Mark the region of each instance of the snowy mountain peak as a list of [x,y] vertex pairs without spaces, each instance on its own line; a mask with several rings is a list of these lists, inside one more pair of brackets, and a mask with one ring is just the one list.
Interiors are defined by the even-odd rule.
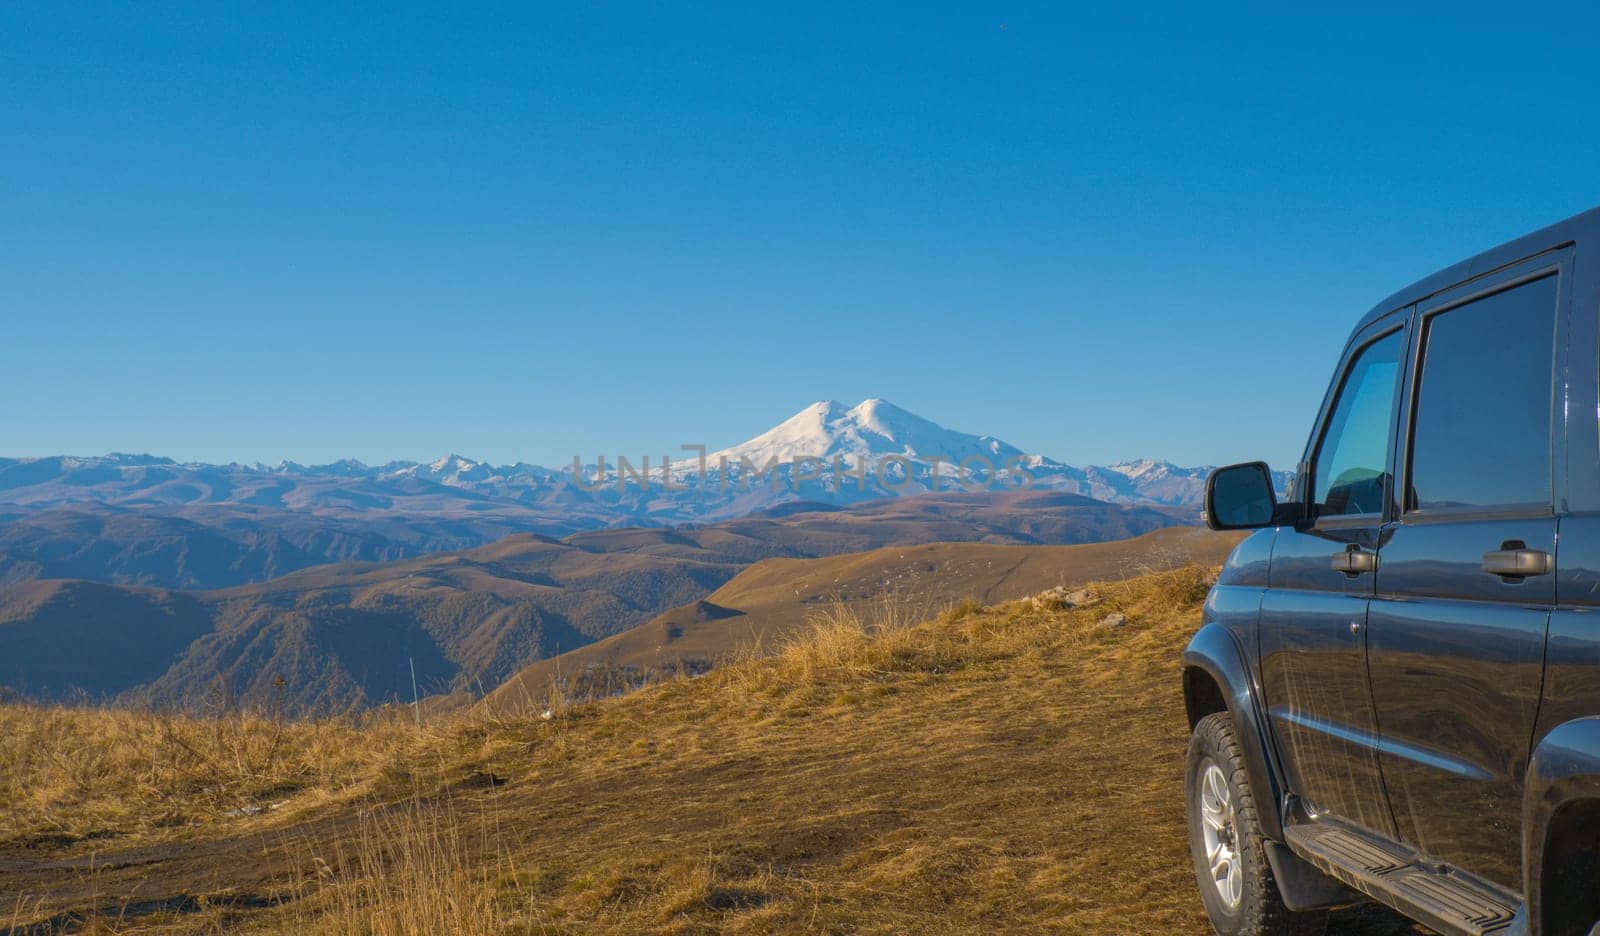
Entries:
[[458,486],[465,482],[486,480],[495,473],[491,466],[465,457],[454,452],[427,465],[425,470],[418,473],[444,484]]
[[906,434],[919,428],[924,429],[931,428],[942,431],[936,424],[915,415],[883,399],[874,398],[865,400],[848,411],[847,415],[859,426],[893,439],[897,433]]
[[1121,462],[1108,466],[1108,470],[1121,474],[1133,480],[1165,476],[1170,474],[1177,468],[1172,463],[1165,460],[1151,459],[1140,459],[1132,461]]
[[926,460],[935,458],[955,461],[976,456],[996,460],[1022,455],[1021,451],[999,440],[947,429],[882,399],[872,398],[848,408],[836,401],[827,400],[815,402],[772,429],[741,444],[712,454],[711,462],[726,457],[731,464],[744,457],[760,468],[773,460],[786,464],[801,456],[830,460],[837,456],[850,461],[896,456]]

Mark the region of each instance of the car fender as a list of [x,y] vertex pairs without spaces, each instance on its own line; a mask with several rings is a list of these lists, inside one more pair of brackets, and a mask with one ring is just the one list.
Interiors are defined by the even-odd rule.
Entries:
[[1523,825],[1524,891],[1527,896],[1529,932],[1540,932],[1542,913],[1544,859],[1553,821],[1563,808],[1582,801],[1600,802],[1600,716],[1573,719],[1556,726],[1539,741],[1532,754],[1526,776]]
[[[1246,767],[1263,831],[1268,838],[1282,842],[1282,814],[1283,787],[1269,753],[1271,748],[1254,681],[1238,643],[1225,625],[1212,619],[1196,633],[1184,651],[1182,659],[1185,670],[1197,669],[1207,674],[1220,689],[1245,756]],[[1208,613],[1223,590],[1218,588],[1208,600]],[[1191,710],[1191,723],[1197,720]]]

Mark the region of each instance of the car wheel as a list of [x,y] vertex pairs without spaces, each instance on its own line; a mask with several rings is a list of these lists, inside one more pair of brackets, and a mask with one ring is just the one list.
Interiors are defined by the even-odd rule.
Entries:
[[1271,873],[1243,757],[1230,716],[1225,712],[1207,716],[1194,727],[1187,760],[1186,791],[1190,845],[1202,899],[1215,931],[1222,936],[1276,936],[1287,932],[1292,914],[1285,907]]

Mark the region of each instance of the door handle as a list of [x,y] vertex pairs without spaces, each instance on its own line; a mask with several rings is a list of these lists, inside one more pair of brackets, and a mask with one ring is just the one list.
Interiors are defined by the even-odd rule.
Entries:
[[1488,573],[1511,579],[1521,579],[1526,577],[1548,574],[1552,566],[1550,553],[1544,551],[1526,548],[1519,543],[1505,543],[1502,549],[1488,552],[1483,555],[1483,570]]
[[1349,576],[1356,576],[1366,572],[1374,571],[1377,567],[1377,553],[1365,551],[1353,543],[1346,551],[1335,554],[1332,558],[1332,568]]

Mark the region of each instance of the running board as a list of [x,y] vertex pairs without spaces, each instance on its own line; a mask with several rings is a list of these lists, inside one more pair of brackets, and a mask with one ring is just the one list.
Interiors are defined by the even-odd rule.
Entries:
[[1516,919],[1519,908],[1509,896],[1442,866],[1419,863],[1414,855],[1336,826],[1309,823],[1285,827],[1285,837],[1291,850],[1327,874],[1374,899],[1391,906],[1440,931],[1465,936],[1504,934]]

